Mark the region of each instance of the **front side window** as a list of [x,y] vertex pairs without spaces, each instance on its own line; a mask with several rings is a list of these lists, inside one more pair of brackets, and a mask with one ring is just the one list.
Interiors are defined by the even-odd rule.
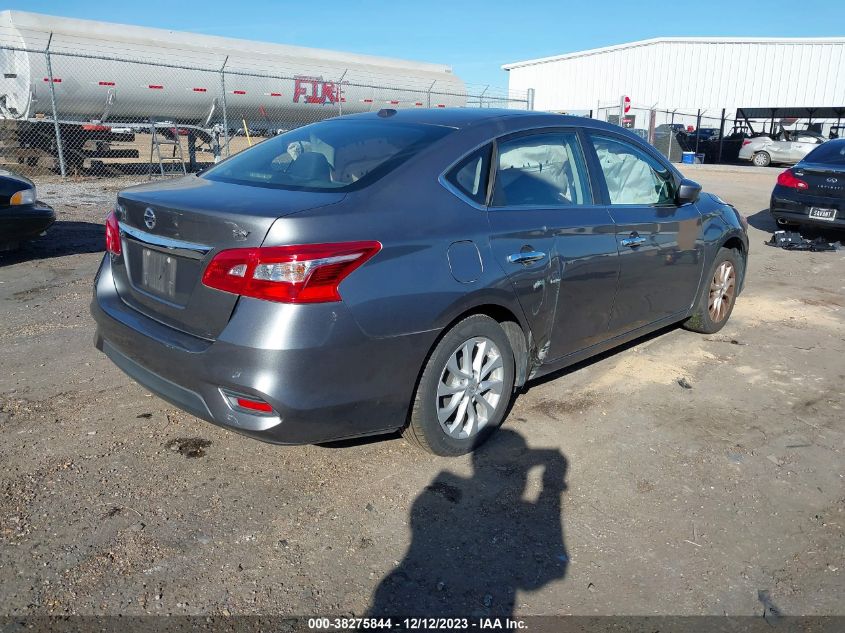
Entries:
[[211,180],[274,188],[316,191],[347,191],[371,184],[426,147],[451,132],[452,128],[419,124],[410,124],[382,121],[351,121],[342,119],[325,121],[296,129],[263,142],[228,159],[204,173],[201,177]]
[[675,196],[675,185],[672,173],[655,159],[643,151],[628,143],[609,137],[593,136],[592,139],[606,183],[611,204],[667,205],[674,204]]
[[591,198],[586,169],[577,134],[572,133],[545,133],[509,139],[498,144],[496,171],[492,202],[495,207],[529,206],[562,207],[590,204]]

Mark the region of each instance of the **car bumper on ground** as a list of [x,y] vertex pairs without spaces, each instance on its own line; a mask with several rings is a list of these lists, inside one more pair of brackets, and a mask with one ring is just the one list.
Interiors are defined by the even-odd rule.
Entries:
[[55,221],[55,211],[50,207],[42,203],[38,202],[30,205],[8,206],[0,209],[0,241],[4,244],[14,244],[37,237],[49,228]]
[[[95,345],[128,375],[155,394],[199,418],[264,441],[282,444],[314,443],[393,431],[404,425],[420,368],[437,333],[431,332],[376,339],[365,335],[342,303],[287,305],[242,298],[232,315],[229,325],[214,342],[198,338],[164,325],[125,305],[115,290],[108,254],[97,275],[91,310],[97,324]],[[250,413],[231,405],[231,393],[271,404],[273,414]]]
[[[839,229],[845,229],[845,200],[804,196],[800,196],[796,194],[780,194],[776,191],[772,196],[770,202],[770,213],[779,225],[798,224]],[[833,220],[810,217],[811,208],[833,210],[835,214]]]

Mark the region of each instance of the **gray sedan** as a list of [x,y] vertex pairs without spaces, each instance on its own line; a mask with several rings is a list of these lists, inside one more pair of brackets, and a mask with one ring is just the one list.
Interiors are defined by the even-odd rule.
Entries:
[[738,159],[750,161],[755,165],[764,167],[773,164],[794,164],[800,161],[817,146],[825,141],[824,137],[813,132],[783,132],[774,138],[767,136],[761,136],[745,139],[740,149]]
[[415,444],[441,456],[470,452],[503,423],[515,392],[528,382],[675,322],[697,332],[715,333],[728,320],[743,282],[748,246],[745,224],[734,208],[685,179],[648,144],[616,126],[576,117],[502,110],[443,109],[381,112],[336,118],[287,132],[234,156],[200,174],[123,190],[107,223],[107,251],[95,281],[92,311],[97,322],[96,345],[122,370],[150,390],[196,416],[254,438],[277,443],[310,443],[398,431]]

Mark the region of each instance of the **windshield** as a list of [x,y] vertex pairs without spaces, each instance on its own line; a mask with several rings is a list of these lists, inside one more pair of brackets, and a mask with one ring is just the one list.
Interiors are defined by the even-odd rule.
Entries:
[[324,121],[287,132],[232,157],[205,172],[202,177],[211,180],[274,188],[319,191],[347,191],[364,187],[379,179],[425,147],[454,130],[450,128],[429,125],[396,123],[385,121],[357,121],[338,119]]
[[814,163],[840,165],[845,165],[845,140],[838,140],[834,141],[829,141],[824,143],[809,153],[804,159],[803,163]]

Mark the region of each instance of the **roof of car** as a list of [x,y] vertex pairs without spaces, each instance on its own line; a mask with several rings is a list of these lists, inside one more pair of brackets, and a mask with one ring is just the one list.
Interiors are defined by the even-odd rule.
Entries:
[[562,115],[521,110],[482,108],[457,108],[384,109],[372,112],[349,115],[343,118],[356,119],[389,119],[399,122],[446,126],[457,128],[462,128],[481,123],[506,118],[527,117],[548,118],[552,121],[574,119],[584,120],[580,117],[571,117]]

